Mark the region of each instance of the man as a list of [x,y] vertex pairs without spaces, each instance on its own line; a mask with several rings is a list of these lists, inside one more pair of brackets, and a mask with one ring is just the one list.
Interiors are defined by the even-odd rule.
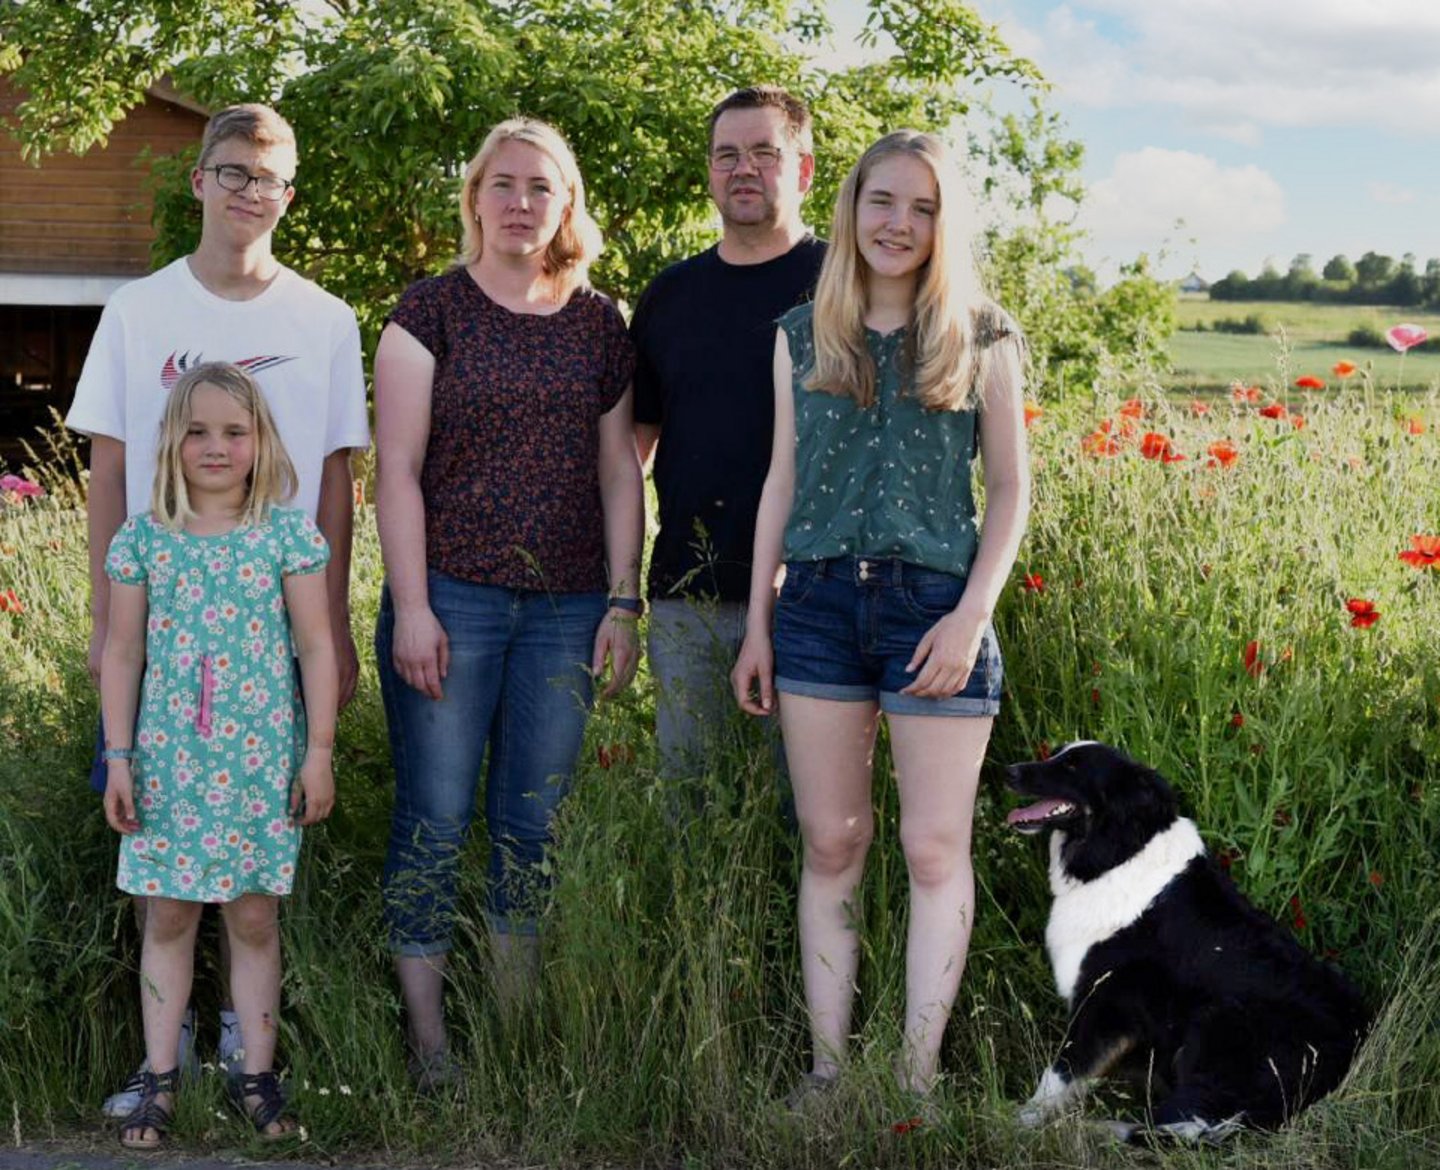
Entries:
[[[202,236],[195,252],[114,293],[104,310],[65,424],[92,439],[87,498],[92,627],[88,668],[96,681],[108,623],[109,588],[103,565],[111,539],[126,517],[149,509],[159,423],[169,390],[185,370],[203,361],[227,360],[244,368],[258,381],[300,480],[295,504],[314,518],[333,550],[326,583],[340,666],[342,705],[353,693],[359,663],[349,626],[348,583],[353,514],[349,449],[369,446],[364,377],[356,319],[347,305],[280,264],[272,254],[272,234],[293,197],[297,155],[293,130],[279,114],[264,105],[227,107],[209,119],[190,184],[202,208]],[[242,1045],[233,1012],[221,1011],[221,1059],[225,1062]],[[105,1102],[106,1115],[124,1116],[134,1108],[140,1095],[133,1081]],[[137,897],[134,907],[143,932],[146,900]],[[181,1033],[182,1064],[186,1062],[189,1037]],[[222,971],[229,967],[222,930]],[[103,792],[104,770],[91,783]]]
[[709,118],[709,186],[723,224],[719,244],[660,273],[638,302],[631,329],[638,353],[635,387],[636,439],[642,462],[652,466],[661,516],[647,584],[651,607],[648,651],[658,690],[657,733],[663,773],[672,779],[695,772],[707,732],[727,720],[733,707],[726,676],[743,637],[757,507],[771,452],[774,397],[772,370],[777,317],[812,293],[825,249],[800,218],[814,172],[811,117],[803,102],[776,86],[761,86],[735,91],[716,105]]

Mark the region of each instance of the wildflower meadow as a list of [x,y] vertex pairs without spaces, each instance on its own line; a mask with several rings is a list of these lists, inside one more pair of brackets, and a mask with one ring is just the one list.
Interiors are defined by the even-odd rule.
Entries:
[[[366,672],[338,742],[339,811],[307,839],[299,886],[282,913],[287,953],[282,1053],[306,1136],[295,1157],[622,1166],[1209,1166],[1416,1168],[1440,1161],[1440,787],[1440,394],[1395,393],[1350,360],[1328,369],[1292,371],[1200,399],[1133,385],[1034,404],[1026,411],[1035,483],[1030,530],[997,620],[1008,682],[975,820],[978,926],[944,1054],[938,1111],[916,1118],[890,1077],[903,995],[904,871],[883,736],[877,768],[878,839],[856,912],[865,942],[852,1073],[820,1109],[796,1118],[779,1105],[806,1057],[793,913],[797,855],[766,738],[736,715],[705,773],[675,791],[656,777],[650,682],[597,710],[552,863],[558,883],[544,926],[544,972],[528,1004],[501,1015],[488,986],[479,899],[483,843],[469,865],[450,1003],[467,1078],[454,1095],[417,1099],[406,1076],[399,1003],[380,926],[379,877],[391,803],[387,745],[369,644],[381,575],[372,511],[361,504],[355,562],[354,619]],[[1242,1135],[1220,1149],[1133,1150],[1115,1147],[1091,1121],[1144,1107],[1115,1090],[1041,1131],[1022,1130],[1014,1115],[1063,1039],[1064,1014],[1042,948],[1049,899],[1042,846],[1007,831],[1002,766],[1081,737],[1110,741],[1165,773],[1219,861],[1257,903],[1361,984],[1377,1020],[1347,1084],[1279,1135]],[[0,1108],[16,1140],[101,1140],[96,1106],[138,1059],[137,942],[127,900],[113,888],[116,844],[86,783],[97,698],[83,668],[88,627],[85,528],[72,451],[58,445],[0,486]],[[182,1093],[177,1146],[260,1154],[242,1123],[222,1112],[219,1078],[210,1074]],[[214,1050],[215,983],[213,946],[197,981],[202,1058]]]

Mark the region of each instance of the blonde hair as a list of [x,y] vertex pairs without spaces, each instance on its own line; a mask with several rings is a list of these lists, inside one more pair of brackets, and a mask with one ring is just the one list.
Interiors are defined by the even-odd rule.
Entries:
[[182,449],[192,417],[192,400],[200,386],[212,386],[228,394],[252,416],[254,435],[255,462],[248,479],[248,492],[239,521],[246,526],[263,523],[271,506],[291,499],[298,488],[298,479],[265,400],[255,380],[241,368],[230,363],[214,362],[191,367],[177,382],[169,395],[161,423],[151,507],[158,521],[175,531],[195,515],[191,508],[183,469]]
[[599,228],[586,209],[584,184],[575,157],[566,141],[554,127],[537,119],[521,117],[500,122],[489,133],[475,156],[467,166],[458,202],[463,233],[460,263],[468,265],[478,261],[484,249],[483,232],[474,208],[475,197],[490,159],[505,142],[518,141],[541,151],[556,165],[569,198],[558,228],[543,255],[543,270],[551,279],[561,299],[588,283],[588,267],[600,253],[604,241]]
[[931,254],[919,273],[914,306],[904,352],[912,395],[928,410],[974,409],[983,393],[983,348],[976,344],[976,315],[992,306],[984,295],[964,211],[966,203],[962,180],[943,141],[932,134],[902,129],[884,136],[868,148],[844,179],[836,202],[829,247],[818,279],[813,314],[815,361],[803,387],[852,398],[864,409],[875,402],[877,371],[866,345],[864,319],[868,306],[867,267],[859,252],[857,221],[858,199],[873,168],[883,160],[901,154],[924,162],[935,180],[937,197]]
[[253,146],[271,148],[288,147],[292,153],[296,153],[296,138],[290,123],[271,107],[257,103],[246,103],[228,107],[216,113],[207,121],[203,134],[198,164],[201,168],[205,167],[216,148],[225,141],[239,139]]

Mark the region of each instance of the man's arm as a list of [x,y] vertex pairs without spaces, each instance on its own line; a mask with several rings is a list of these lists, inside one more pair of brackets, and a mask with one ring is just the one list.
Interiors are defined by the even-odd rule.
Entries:
[[358,678],[358,655],[350,624],[349,581],[353,533],[354,491],[349,448],[341,448],[328,455],[323,464],[316,522],[331,548],[331,558],[326,570],[326,589],[339,674],[339,708],[343,709],[353,697]]
[[126,517],[125,443],[112,437],[96,434],[91,436],[90,472],[86,505],[91,596],[90,609],[92,626],[87,658],[87,668],[93,683],[99,686],[101,662],[109,623],[110,583],[104,567],[111,541]]

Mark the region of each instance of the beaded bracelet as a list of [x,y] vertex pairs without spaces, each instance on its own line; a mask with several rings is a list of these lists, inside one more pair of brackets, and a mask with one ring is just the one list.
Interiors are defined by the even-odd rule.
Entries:
[[102,760],[107,762],[117,760],[134,761],[137,757],[137,752],[132,748],[106,748],[102,750]]

